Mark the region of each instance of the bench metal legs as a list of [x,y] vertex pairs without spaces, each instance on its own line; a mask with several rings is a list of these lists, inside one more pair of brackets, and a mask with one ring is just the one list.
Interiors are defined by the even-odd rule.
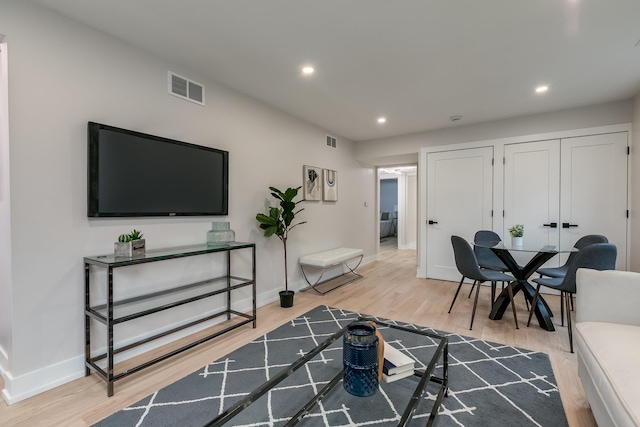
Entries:
[[[364,277],[355,271],[362,261],[364,255],[359,255],[357,264],[353,268],[348,265],[346,261],[342,262],[350,271],[323,281],[321,279],[326,271],[327,267],[322,268],[322,272],[316,282],[312,284],[307,276],[304,269],[304,265],[300,264],[301,271],[305,279],[310,286],[310,288],[305,288],[299,292],[303,292],[309,289],[312,289],[321,295],[324,295],[334,290],[363,278]],[[322,285],[322,284],[346,275],[349,275],[348,280],[340,283],[323,292],[317,289],[316,286]],[[336,267],[334,265],[329,267]],[[355,277],[351,277],[352,274]]]

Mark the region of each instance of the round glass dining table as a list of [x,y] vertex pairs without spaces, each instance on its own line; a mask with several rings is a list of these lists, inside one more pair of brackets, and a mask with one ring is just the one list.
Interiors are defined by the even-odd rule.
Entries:
[[[553,246],[527,245],[526,241],[522,246],[513,246],[504,242],[486,241],[488,242],[479,241],[474,243],[475,247],[488,248],[500,258],[513,276],[515,282],[512,286],[514,296],[521,290],[530,305],[535,294],[535,288],[528,281],[530,276],[547,261],[559,253],[577,252],[575,248],[563,250]],[[537,300],[534,312],[541,328],[550,331],[555,330],[552,320],[553,314],[541,294]],[[493,320],[500,320],[510,303],[508,288],[505,288],[496,299],[493,304],[489,318]],[[533,256],[523,267],[517,263],[513,256],[514,252],[532,252]]]

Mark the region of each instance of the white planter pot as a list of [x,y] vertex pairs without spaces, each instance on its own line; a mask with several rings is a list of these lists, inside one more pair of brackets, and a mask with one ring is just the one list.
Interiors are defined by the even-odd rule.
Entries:
[[523,243],[523,237],[512,237],[512,246],[517,247],[522,247]]

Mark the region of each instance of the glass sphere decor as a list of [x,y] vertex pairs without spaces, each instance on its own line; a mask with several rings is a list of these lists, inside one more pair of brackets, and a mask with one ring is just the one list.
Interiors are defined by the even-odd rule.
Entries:
[[363,397],[374,395],[378,388],[378,369],[379,359],[378,346],[379,344],[375,326],[367,322],[357,321],[348,325],[343,340],[343,387],[349,393],[356,396]]
[[207,245],[218,245],[223,244],[230,243],[235,241],[235,231],[230,228],[230,222],[212,222],[212,228],[207,233]]

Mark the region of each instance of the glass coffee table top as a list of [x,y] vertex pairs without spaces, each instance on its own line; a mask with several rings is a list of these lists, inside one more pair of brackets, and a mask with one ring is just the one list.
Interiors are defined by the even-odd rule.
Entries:
[[317,425],[374,424],[378,426],[432,425],[441,402],[447,391],[448,373],[448,337],[362,316],[358,320],[369,320],[375,322],[387,345],[406,350],[415,361],[414,375],[391,382],[381,381],[378,391],[372,396],[366,397],[353,396],[344,389],[342,384],[343,354],[343,338],[346,327],[339,330],[291,364],[279,370],[272,370],[272,376],[262,384],[256,384],[255,390],[225,410],[206,426],[258,425],[264,419],[272,418],[288,420],[281,425]]

